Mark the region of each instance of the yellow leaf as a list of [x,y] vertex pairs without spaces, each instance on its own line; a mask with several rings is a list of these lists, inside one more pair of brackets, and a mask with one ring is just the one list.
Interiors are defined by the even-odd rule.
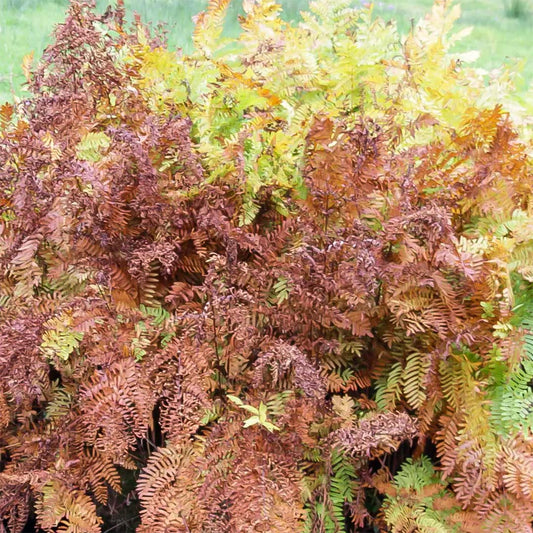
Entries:
[[32,76],[31,70],[32,62],[33,64],[34,55],[33,51],[24,56],[22,62],[22,70],[26,79],[28,83],[31,81],[31,74]]

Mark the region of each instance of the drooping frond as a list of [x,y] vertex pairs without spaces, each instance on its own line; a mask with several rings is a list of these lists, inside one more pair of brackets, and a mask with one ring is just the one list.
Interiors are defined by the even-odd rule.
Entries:
[[202,12],[196,16],[194,33],[193,34],[193,42],[197,48],[209,57],[214,51],[223,29],[226,13],[231,0],[209,0],[206,11]]

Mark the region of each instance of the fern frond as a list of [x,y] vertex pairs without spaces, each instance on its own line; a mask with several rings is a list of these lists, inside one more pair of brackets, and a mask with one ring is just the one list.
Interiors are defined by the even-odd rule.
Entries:
[[81,492],[66,486],[58,480],[51,480],[43,486],[36,504],[36,513],[38,521],[42,528],[46,530],[52,530],[56,529],[71,533],[97,533],[101,531],[102,519],[96,515],[96,507],[89,497]]
[[231,0],[209,0],[207,10],[197,15],[195,28],[193,34],[193,41],[196,47],[209,57],[210,57],[215,50],[219,39],[222,32],[227,10]]

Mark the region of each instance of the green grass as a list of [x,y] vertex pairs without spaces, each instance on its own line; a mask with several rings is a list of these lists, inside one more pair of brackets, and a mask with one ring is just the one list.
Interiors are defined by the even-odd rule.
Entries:
[[[524,92],[533,80],[533,59],[531,55],[531,33],[533,29],[533,13],[514,18],[507,16],[504,0],[463,0],[463,15],[457,26],[458,30],[467,26],[474,26],[471,35],[456,46],[458,51],[479,50],[481,54],[478,65],[489,70],[518,58],[525,59],[520,90]],[[0,101],[11,99],[12,95],[21,95],[24,79],[20,65],[24,56],[32,50],[37,58],[49,41],[54,25],[63,19],[68,0],[0,0]],[[167,25],[169,45],[190,50],[191,44],[190,38],[193,27],[192,17],[206,6],[207,0],[125,0],[126,9],[130,14],[136,10],[144,20],[154,23],[163,22]],[[387,19],[396,19],[402,31],[408,31],[412,19],[416,21],[431,8],[432,0],[391,0],[375,2],[375,13]],[[282,0],[286,19],[297,20],[299,11],[307,8],[308,0]],[[240,10],[240,0],[233,0],[230,10],[227,31],[229,35],[238,33],[237,16]],[[104,0],[98,0],[98,6],[102,9],[108,2]],[[529,0],[520,0],[526,7]]]

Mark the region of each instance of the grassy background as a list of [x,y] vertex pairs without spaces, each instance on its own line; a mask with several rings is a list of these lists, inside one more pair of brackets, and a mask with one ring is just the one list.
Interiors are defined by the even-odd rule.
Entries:
[[[463,0],[462,5],[463,16],[456,26],[458,30],[467,26],[474,26],[470,36],[457,45],[457,51],[479,50],[481,54],[478,65],[488,69],[495,68],[505,62],[512,62],[516,57],[525,60],[519,90],[524,91],[533,81],[533,59],[531,55],[531,33],[533,29],[533,0]],[[0,101],[11,99],[12,95],[23,95],[21,84],[25,81],[20,67],[23,56],[32,51],[37,58],[49,41],[54,25],[63,19],[68,0],[0,0]],[[163,22],[167,25],[170,46],[191,49],[190,37],[193,26],[192,17],[206,6],[207,0],[125,0],[126,9],[130,14],[136,10],[144,20],[154,23]],[[403,31],[408,31],[412,19],[418,20],[431,8],[432,0],[397,0],[375,1],[375,13],[386,19],[396,19]],[[299,12],[307,7],[309,0],[281,0],[287,20],[297,20]],[[229,13],[228,34],[238,33],[237,16],[240,10],[240,0],[233,0]],[[518,18],[506,17],[505,1],[510,5],[517,1],[530,12]],[[98,7],[103,10],[108,0],[98,0]]]

